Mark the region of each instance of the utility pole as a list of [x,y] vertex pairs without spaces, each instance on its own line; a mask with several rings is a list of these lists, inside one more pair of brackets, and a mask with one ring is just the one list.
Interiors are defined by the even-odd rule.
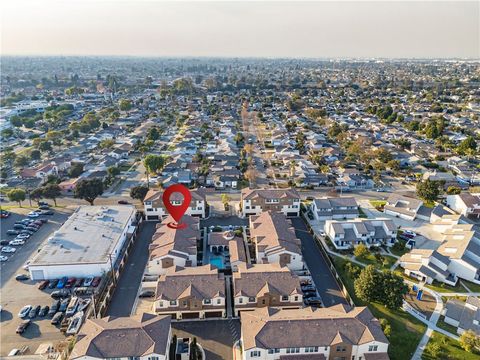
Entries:
[[108,254],[111,268],[112,277],[114,285],[116,286],[116,278],[115,271],[113,265],[112,258],[112,254]]

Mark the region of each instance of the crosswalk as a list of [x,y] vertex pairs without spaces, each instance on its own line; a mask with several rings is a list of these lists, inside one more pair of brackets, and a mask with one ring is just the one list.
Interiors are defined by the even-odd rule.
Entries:
[[231,318],[229,318],[228,321],[228,325],[231,333],[234,340],[234,343],[239,340],[240,340],[240,335],[238,329],[237,331],[238,327],[235,324],[236,321],[238,324],[238,320],[234,320]]

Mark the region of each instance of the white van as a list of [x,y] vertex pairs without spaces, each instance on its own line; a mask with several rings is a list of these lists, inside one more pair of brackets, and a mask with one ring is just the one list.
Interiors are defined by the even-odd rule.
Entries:
[[15,348],[11,350],[8,354],[8,356],[13,356],[20,355],[20,350]]

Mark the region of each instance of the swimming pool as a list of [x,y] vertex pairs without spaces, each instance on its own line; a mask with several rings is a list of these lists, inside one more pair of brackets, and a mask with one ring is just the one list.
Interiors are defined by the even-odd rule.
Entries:
[[215,257],[210,257],[209,262],[211,264],[215,266],[219,269],[223,269],[225,268],[224,264],[224,260],[223,257],[217,256]]

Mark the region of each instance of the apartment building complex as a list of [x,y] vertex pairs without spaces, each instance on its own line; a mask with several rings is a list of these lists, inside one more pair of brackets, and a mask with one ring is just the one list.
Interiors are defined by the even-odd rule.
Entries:
[[255,215],[259,215],[261,212],[268,211],[282,212],[286,216],[299,216],[300,208],[300,197],[297,191],[293,189],[243,189],[241,195],[241,204],[240,202],[242,216]]
[[356,218],[359,216],[358,205],[354,197],[341,197],[339,198],[326,198],[314,199],[312,203],[311,208],[313,215],[316,220],[348,219]]
[[[147,220],[161,220],[168,215],[168,211],[166,210],[162,199],[163,191],[154,189],[150,189],[145,197],[143,201],[145,214]],[[185,213],[186,215],[202,217],[203,219],[206,215],[206,199],[204,194],[197,190],[191,190],[191,202]],[[183,200],[183,196],[179,193],[172,193],[169,200],[173,206],[178,206],[182,204]]]

